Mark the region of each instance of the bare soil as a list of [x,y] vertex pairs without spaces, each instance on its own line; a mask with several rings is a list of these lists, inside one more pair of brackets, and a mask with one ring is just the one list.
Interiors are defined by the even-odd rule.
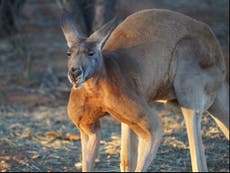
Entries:
[[[81,171],[81,149],[79,133],[78,129],[72,124],[68,118],[65,105],[52,106],[37,106],[32,109],[22,106],[1,106],[0,129],[0,171],[33,171],[63,171],[68,172],[77,171]],[[185,126],[182,116],[167,112],[162,109],[162,105],[155,105],[155,109],[158,109],[163,121],[164,131],[164,136],[156,157],[148,171],[153,171],[191,171],[191,166]],[[229,172],[229,144],[212,119],[208,115],[204,115],[202,122],[202,133],[209,172]],[[119,171],[120,130],[120,124],[110,117],[106,117],[101,120],[103,129],[99,155],[95,167],[95,171]]]

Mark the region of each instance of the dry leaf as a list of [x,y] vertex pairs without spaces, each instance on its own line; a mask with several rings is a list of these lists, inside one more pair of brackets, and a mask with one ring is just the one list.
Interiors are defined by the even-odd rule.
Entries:
[[3,172],[7,171],[10,167],[10,164],[5,162],[3,159],[0,163],[0,168],[2,172]]
[[45,133],[46,138],[47,137],[60,138],[63,136],[58,132],[54,131],[49,131]]
[[76,134],[72,133],[66,133],[64,136],[65,139],[70,140],[80,140],[80,136]]
[[21,135],[22,138],[26,138],[29,137],[31,132],[30,133],[30,128],[26,128]]
[[40,157],[40,155],[39,154],[35,154],[30,158],[32,159],[36,159]]

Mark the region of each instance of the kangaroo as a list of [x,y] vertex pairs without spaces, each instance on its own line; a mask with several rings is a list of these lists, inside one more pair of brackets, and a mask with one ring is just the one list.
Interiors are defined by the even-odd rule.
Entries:
[[186,126],[189,143],[192,166],[192,171],[208,171],[202,142],[201,129],[201,118],[203,112],[208,111],[229,141],[229,85],[225,80],[226,71],[222,51],[217,39],[211,30],[206,24],[179,13],[168,10],[158,9],[150,9],[137,12],[129,16],[113,30],[110,22],[88,37],[80,35],[69,13],[64,13],[62,17],[62,29],[68,45],[68,77],[73,86],[70,95],[67,110],[69,117],[80,130],[82,151],[82,171],[92,171],[99,147],[100,135],[100,118],[108,114],[121,121],[121,137],[120,168],[121,172],[134,171],[146,171],[153,160],[160,144],[162,136],[162,127],[161,120],[148,103],[158,100],[172,101],[176,100],[183,114]]

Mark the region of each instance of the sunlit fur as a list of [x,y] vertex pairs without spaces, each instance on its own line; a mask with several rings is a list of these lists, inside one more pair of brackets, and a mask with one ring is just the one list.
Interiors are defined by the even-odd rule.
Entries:
[[[96,45],[99,45],[100,40],[104,40],[105,44],[102,52],[99,56],[102,61],[100,67],[84,81],[83,87],[79,89],[72,89],[69,99],[68,108],[68,114],[70,118],[80,130],[82,143],[82,171],[93,171],[93,164],[98,152],[100,136],[100,124],[99,119],[105,115],[109,114],[122,122],[121,161],[120,165],[121,171],[146,171],[155,156],[161,140],[162,132],[162,128],[161,121],[156,112],[149,107],[149,102],[157,100],[176,100],[184,115],[188,134],[193,171],[207,171],[207,167],[201,139],[200,122],[200,118],[203,112],[208,110],[215,118],[217,123],[226,136],[229,136],[229,93],[229,87],[225,80],[225,67],[222,52],[219,44],[214,34],[207,25],[182,14],[166,10],[156,10],[145,10],[135,13],[128,17],[112,32],[107,41],[105,40],[106,31],[102,38],[96,43],[94,48],[98,50]],[[79,65],[83,66],[89,63],[89,58],[84,52],[76,53],[75,51],[74,62],[69,65]],[[71,27],[64,27],[63,31],[67,40],[67,44],[71,47],[73,41],[70,33],[78,33],[69,31]],[[74,41],[78,44],[78,38]],[[76,39],[81,36],[75,35]],[[88,45],[85,41],[84,45]]]

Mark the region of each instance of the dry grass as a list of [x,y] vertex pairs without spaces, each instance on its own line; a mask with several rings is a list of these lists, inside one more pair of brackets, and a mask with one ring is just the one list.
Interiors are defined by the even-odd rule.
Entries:
[[[81,150],[79,132],[68,118],[65,106],[51,107],[40,106],[33,110],[29,110],[22,107],[1,107],[0,127],[0,171],[63,171],[67,172],[74,171],[80,171]],[[187,138],[184,123],[181,115],[174,115],[163,110],[158,104],[157,107],[163,120],[164,132],[164,136],[157,154],[156,158],[149,169],[149,171],[176,171],[180,172],[187,171],[191,171],[190,157],[189,155]],[[203,123],[202,130],[209,171],[213,171],[229,172],[229,143],[224,137],[211,118],[204,114],[202,122]],[[102,119],[102,125],[103,129],[100,149],[100,153],[96,162],[95,171],[119,171],[120,130],[119,123],[108,117]]]

